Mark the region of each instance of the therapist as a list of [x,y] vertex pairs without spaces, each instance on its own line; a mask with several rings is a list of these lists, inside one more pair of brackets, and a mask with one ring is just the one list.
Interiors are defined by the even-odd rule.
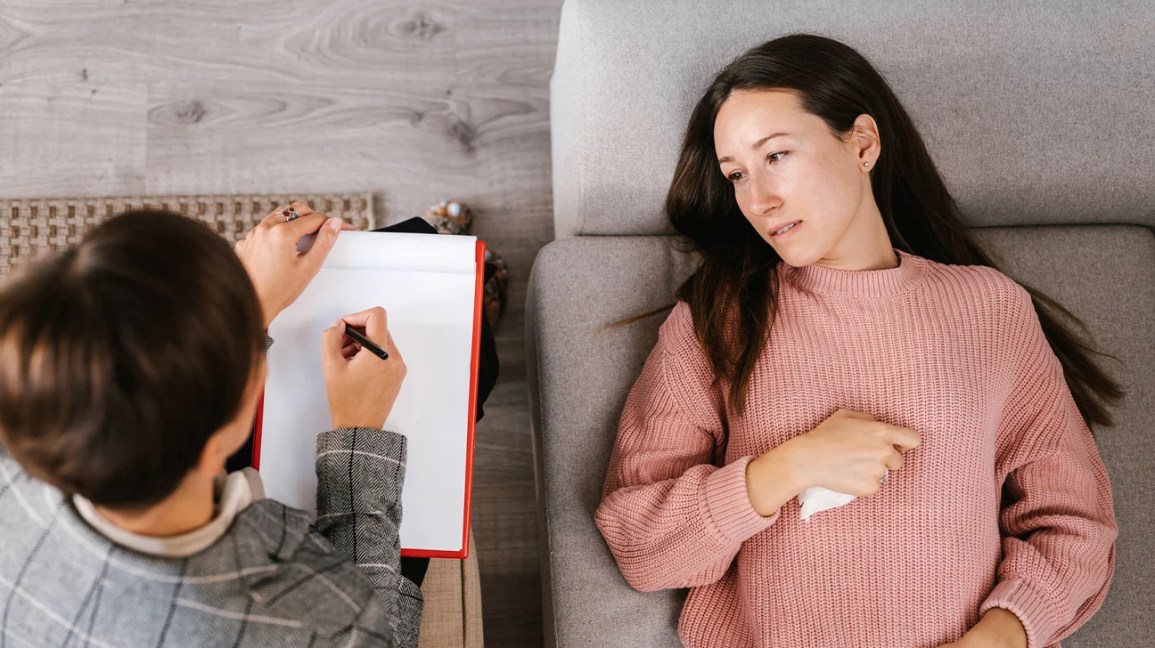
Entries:
[[[121,214],[98,226],[75,247],[27,266],[0,287],[0,542],[0,641],[60,646],[73,641],[99,645],[416,646],[422,607],[421,591],[399,568],[400,497],[405,475],[406,438],[382,428],[406,374],[404,359],[389,335],[386,312],[378,308],[346,316],[322,334],[324,376],[333,426],[317,436],[318,519],[264,497],[259,477],[251,468],[223,475],[226,460],[247,442],[266,371],[266,330],[277,314],[301,294],[346,226],[296,203],[269,215],[233,249],[207,227],[173,212],[143,211]],[[358,347],[343,333],[345,325],[359,327],[391,356],[385,361]],[[308,234],[317,238],[303,255],[297,245]]]

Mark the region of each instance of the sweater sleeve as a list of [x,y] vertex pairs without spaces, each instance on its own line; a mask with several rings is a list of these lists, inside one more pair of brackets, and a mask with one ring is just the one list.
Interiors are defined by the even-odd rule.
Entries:
[[1115,565],[1114,543],[1117,533],[1110,483],[1091,432],[1073,400],[1060,363],[1046,339],[1028,293],[1021,289],[1008,339],[1021,341],[1020,348],[1012,351],[1016,359],[1011,389],[1000,423],[995,470],[1003,489],[1000,517],[1003,550],[995,587],[980,609],[980,614],[999,606],[1017,615],[1027,631],[1029,648],[1041,648],[1061,641],[1090,619],[1104,601]]
[[595,521],[628,584],[641,591],[702,586],[716,581],[724,575],[745,540],[772,525],[779,513],[764,518],[754,510],[746,493],[745,468],[751,457],[743,457],[724,467],[725,434],[720,412],[721,402],[712,388],[710,377],[693,364],[701,358],[691,327],[687,338],[688,311],[681,303],[670,316],[627,399]]
[[384,614],[392,631],[394,646],[415,646],[422,612],[422,598],[419,588],[400,573],[399,527],[401,518],[401,496],[405,473],[406,441],[404,436],[389,431],[366,428],[343,428],[322,433],[317,439],[316,467],[318,483],[316,528],[341,552],[354,562],[371,580],[379,596],[379,606],[373,606],[374,614]]

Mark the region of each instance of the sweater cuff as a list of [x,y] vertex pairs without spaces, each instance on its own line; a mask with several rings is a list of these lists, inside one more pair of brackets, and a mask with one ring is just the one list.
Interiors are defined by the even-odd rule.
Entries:
[[1051,639],[1059,630],[1061,624],[1054,618],[1047,600],[1022,580],[1015,579],[1001,582],[997,584],[980,608],[980,616],[993,608],[1005,609],[1016,615],[1026,630],[1028,648],[1042,648],[1051,644]]
[[780,510],[768,517],[764,517],[755,510],[749,499],[746,484],[746,468],[752,457],[747,456],[714,471],[706,478],[704,487],[706,508],[708,516],[707,525],[714,533],[729,542],[742,542],[774,524],[780,515]]

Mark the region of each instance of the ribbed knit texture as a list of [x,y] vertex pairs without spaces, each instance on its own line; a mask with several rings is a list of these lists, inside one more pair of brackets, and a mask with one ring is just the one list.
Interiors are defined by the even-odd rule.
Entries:
[[[679,303],[661,328],[659,339],[626,402],[596,522],[628,582],[637,589],[691,588],[678,625],[682,640],[690,647],[934,647],[960,638],[990,607],[1008,608],[1024,622],[1031,648],[1055,645],[1089,619],[1102,603],[1113,571],[1116,530],[1108,478],[1089,430],[1078,411],[1026,291],[999,271],[986,267],[945,265],[899,251],[900,265],[893,269],[858,271],[780,265],[780,305],[769,343],[753,373],[746,411],[739,416],[730,408],[725,384],[715,386],[694,332],[688,305]],[[751,458],[813,429],[839,408],[866,412],[885,422],[914,429],[923,440],[877,494],[801,521],[796,498],[768,519],[753,510],[746,491],[745,466]]]

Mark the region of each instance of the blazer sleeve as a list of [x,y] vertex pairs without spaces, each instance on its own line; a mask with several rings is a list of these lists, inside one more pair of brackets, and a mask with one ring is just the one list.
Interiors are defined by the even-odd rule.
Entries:
[[420,589],[400,573],[399,527],[401,519],[401,494],[405,477],[406,441],[404,436],[389,431],[366,428],[344,428],[325,432],[318,436],[316,466],[318,483],[316,529],[371,579],[379,599],[366,613],[383,616],[391,631],[393,645],[415,647],[423,605]]

